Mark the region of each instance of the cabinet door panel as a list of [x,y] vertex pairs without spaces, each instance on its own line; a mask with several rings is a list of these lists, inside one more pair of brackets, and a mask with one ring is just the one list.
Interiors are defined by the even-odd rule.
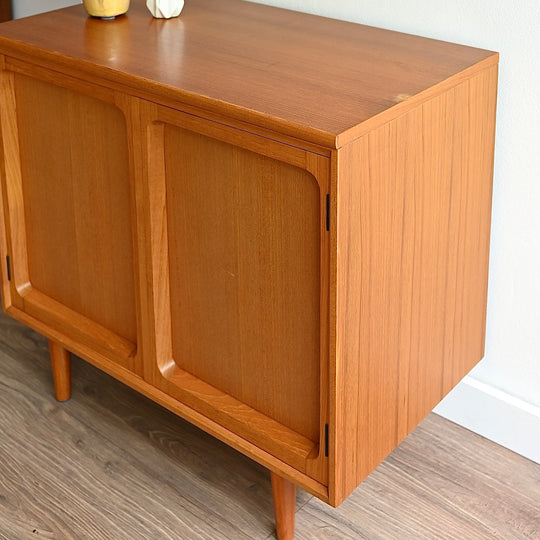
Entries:
[[94,334],[98,348],[111,349],[121,356],[132,355],[137,339],[134,292],[132,234],[128,155],[125,120],[121,111],[113,105],[74,91],[16,73],[12,79],[19,149],[21,205],[10,204],[11,223],[24,224],[24,231],[12,231],[12,244],[18,244],[13,262],[16,276],[15,284],[24,310],[69,334],[71,317],[74,332],[81,333],[81,324],[91,340]]
[[141,102],[141,139],[145,146],[140,205],[150,225],[145,248],[152,265],[143,268],[154,291],[142,315],[145,327],[153,328],[143,340],[146,358],[145,377],[163,391],[229,431],[323,484],[327,483],[327,460],[324,450],[325,425],[328,421],[328,298],[329,236],[326,226],[326,204],[331,166],[327,157],[211,121]]
[[319,190],[315,178],[307,171],[217,140],[171,126],[165,126],[164,135],[171,300],[173,359],[178,366],[311,440],[317,440],[319,432],[319,373],[320,359],[319,294],[320,286]]

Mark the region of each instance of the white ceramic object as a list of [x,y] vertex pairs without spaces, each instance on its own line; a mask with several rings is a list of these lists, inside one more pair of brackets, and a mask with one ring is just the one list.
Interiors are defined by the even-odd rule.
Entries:
[[147,7],[155,18],[172,18],[178,16],[181,12],[184,6],[184,0],[147,0]]

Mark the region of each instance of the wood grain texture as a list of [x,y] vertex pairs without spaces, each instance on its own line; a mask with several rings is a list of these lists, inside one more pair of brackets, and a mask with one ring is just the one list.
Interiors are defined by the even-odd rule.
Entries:
[[199,107],[327,146],[335,146],[337,137],[351,131],[339,144],[360,135],[355,126],[392,109],[391,118],[418,103],[416,97],[439,84],[455,85],[466,69],[478,69],[477,63],[495,63],[498,56],[490,52],[423,38],[236,0],[200,0],[188,3],[179,18],[165,21],[153,20],[141,0],[133,0],[128,15],[106,24],[87,17],[81,5],[52,14],[46,13],[23,22],[13,21],[0,29],[0,51],[50,66],[58,66],[88,80],[100,77],[111,83],[129,87],[131,92],[155,100],[157,95]]
[[[268,471],[170,413],[76,358],[73,363],[74,398],[61,406],[53,398],[46,340],[20,326],[14,326],[1,316],[0,403],[5,414],[0,415],[2,433],[10,432],[15,438],[0,437],[0,538],[23,540],[39,534],[60,540],[67,538],[88,538],[103,540],[108,538],[209,540],[227,537],[243,540],[271,537],[274,533],[270,479]],[[5,351],[15,351],[22,361],[11,362]],[[300,492],[299,503],[303,504],[311,497]],[[18,404],[12,409],[7,407],[14,397]]]
[[16,109],[14,74],[3,70],[0,75],[1,90],[0,95],[0,104],[1,110],[0,119],[2,131],[3,160],[0,164],[2,168],[3,215],[2,226],[5,240],[6,256],[18,262],[10,265],[10,275],[12,279],[8,280],[7,271],[3,272],[3,307],[7,308],[12,305],[22,306],[20,295],[24,293],[29,280],[28,273],[26,233],[24,218],[24,203],[22,189],[19,136]]
[[[299,455],[304,456],[308,448],[306,443],[299,453],[294,451],[299,440],[307,442],[311,448],[312,442],[281,426],[280,437],[275,440],[268,434],[266,440],[272,442],[271,447],[288,456],[296,457],[296,468],[287,462],[253,443],[242,433],[237,433],[222,424],[219,417],[214,419],[213,415],[206,416],[182,401],[159,389],[133,373],[133,371],[115,362],[111,362],[108,356],[103,355],[79,340],[75,340],[55,330],[49,325],[20,311],[12,306],[7,312],[14,318],[43,335],[61,343],[69,350],[73,351],[98,368],[118,380],[218,439],[226,443],[272,471],[277,473],[324,501],[328,501],[328,489],[326,485],[315,479],[319,477],[312,474],[308,476],[302,472],[305,465],[305,460],[298,462]],[[255,433],[264,439],[264,434],[255,422]],[[289,446],[286,434],[292,434],[294,443]],[[324,471],[324,467],[314,467],[315,472]],[[249,428],[249,423],[244,422],[242,426]],[[308,463],[314,459],[310,454]],[[214,412],[220,409],[214,406]],[[248,416],[252,418],[252,412]]]
[[170,126],[165,126],[164,138],[171,294],[173,359],[178,366],[313,441],[319,439],[320,303],[320,193],[316,179],[308,172],[225,143]]
[[271,473],[271,479],[276,527],[276,533],[278,540],[293,540],[295,533],[296,490],[296,488],[294,484],[284,479],[275,473]]
[[[321,289],[329,280],[322,278],[323,268],[328,268],[328,250],[324,255],[319,252],[319,237],[325,229],[324,206],[329,161],[316,153],[308,160],[305,151],[220,125],[140,102],[141,140],[145,141],[142,158],[139,221],[148,223],[141,236],[143,255],[151,264],[143,267],[143,293],[151,299],[143,316],[149,328],[148,341],[155,348],[145,353],[145,379],[166,393],[319,482],[327,483],[327,469],[319,442],[325,431],[319,419],[326,415],[327,401],[319,379],[327,371],[328,353],[320,349],[319,310],[323,304]],[[276,263],[290,257],[291,249],[285,253],[282,236],[283,223],[264,223],[272,209],[279,210],[291,230],[297,229],[298,205],[307,186],[310,206],[309,220],[302,223],[298,238],[291,237],[299,254],[308,254],[305,262],[293,257],[289,266],[302,266],[286,273]],[[244,267],[222,283],[222,270],[229,260]],[[292,300],[277,294],[276,285],[267,285],[274,274]],[[219,336],[241,346],[241,356],[220,342]],[[231,324],[245,327],[243,333],[229,332]],[[266,212],[256,198],[265,193]],[[250,267],[259,260],[254,280]],[[190,131],[172,127],[177,124],[190,126]],[[222,301],[229,288],[229,305]],[[234,140],[234,146],[219,141]],[[307,240],[299,236],[308,230]],[[292,397],[301,396],[297,404]]]
[[[133,277],[132,232],[125,120],[117,108],[88,96],[22,76],[15,75],[15,94],[19,140],[24,220],[27,233],[26,243],[29,285],[72,310],[94,321],[129,341],[137,343]],[[14,256],[14,264],[25,263]]]
[[456,383],[483,357],[486,305],[497,69],[490,68],[469,81],[428,102],[399,119],[385,125],[339,151],[337,315],[337,451],[335,475],[335,502],[341,501],[429,412]]
[[[267,470],[74,356],[74,399],[60,406],[53,398],[47,340],[0,313],[0,523],[0,539],[25,540],[40,537],[59,540],[69,538],[159,540],[183,538],[197,540],[254,540],[275,539],[270,480]],[[339,509],[333,509],[297,489],[297,540],[364,539],[369,540],[455,538],[476,540],[509,539],[533,540],[539,537],[540,466],[432,414],[362,484]]]
[[0,0],[0,22],[4,22],[12,19],[12,11],[11,0]]
[[62,402],[67,401],[71,396],[71,353],[53,340],[49,340],[49,347],[54,384],[55,390],[55,394],[57,401]]
[[[314,498],[296,515],[297,539],[389,540],[397,538],[431,540],[437,538],[483,540],[501,539],[510,540],[540,539],[540,513],[537,502],[540,495],[540,466],[450,422],[431,414],[405,439],[339,508],[333,510]],[[522,478],[517,462],[523,460],[529,471]]]
[[[7,206],[5,186],[5,180],[7,176],[7,168],[5,156],[4,141],[7,133],[5,127],[9,133],[9,121],[6,127],[5,114],[0,114],[0,209],[4,217],[6,214]],[[7,264],[0,264],[0,280],[1,300],[2,308],[6,311],[11,305],[11,285],[8,274],[8,269]],[[4,106],[6,98],[11,97],[5,93],[11,93],[12,87],[6,80],[4,69],[4,58],[0,55],[0,111]],[[7,225],[4,218],[0,222],[0,254],[8,254]]]
[[135,353],[135,345],[131,342],[118,336],[113,332],[54,300],[34,288],[23,297],[22,305],[25,313],[59,332],[69,336],[73,340],[90,347],[100,354],[104,354],[113,361],[125,367],[130,369],[130,360]]
[[[236,119],[233,122],[229,116],[185,103],[180,103],[163,94],[159,99],[159,103],[168,108],[159,110],[159,118],[165,121],[171,117],[177,118],[181,116],[185,122],[185,127],[191,129],[191,125],[199,118],[209,119],[214,125],[213,134],[221,129],[230,135],[230,124],[234,125],[236,130],[240,130],[258,135],[270,144],[276,139],[292,148],[301,148],[311,152],[329,157],[332,152],[328,147],[309,142],[301,138],[299,132],[294,135],[278,134],[271,129]],[[97,98],[107,101],[115,101],[114,97],[129,95],[135,95],[151,102],[156,102],[156,97],[144,91],[133,92],[126,87],[110,81],[106,82],[107,86],[95,86],[95,78],[89,81],[76,76],[68,68],[62,73],[23,61],[14,57],[9,57],[4,60],[5,67],[8,71],[37,78],[46,82],[51,82],[76,91],[80,91],[91,86],[93,95]]]

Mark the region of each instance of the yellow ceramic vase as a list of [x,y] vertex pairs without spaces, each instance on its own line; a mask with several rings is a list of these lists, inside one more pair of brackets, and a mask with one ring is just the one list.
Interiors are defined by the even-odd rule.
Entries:
[[114,18],[117,16],[125,14],[129,8],[130,0],[83,0],[83,4],[86,11],[90,16],[106,19]]

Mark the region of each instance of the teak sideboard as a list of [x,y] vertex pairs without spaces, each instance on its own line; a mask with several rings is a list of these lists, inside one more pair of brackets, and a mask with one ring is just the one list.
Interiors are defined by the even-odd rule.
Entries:
[[70,355],[71,351],[267,467],[271,472],[279,539],[293,537],[295,484],[332,505],[339,505],[483,356],[485,326],[498,57],[496,53],[235,0],[190,0],[177,20],[154,20],[141,0],[134,0],[128,14],[111,22],[88,18],[81,5],[0,25],[2,167],[1,292],[6,312],[49,338],[57,399],[70,397]]

